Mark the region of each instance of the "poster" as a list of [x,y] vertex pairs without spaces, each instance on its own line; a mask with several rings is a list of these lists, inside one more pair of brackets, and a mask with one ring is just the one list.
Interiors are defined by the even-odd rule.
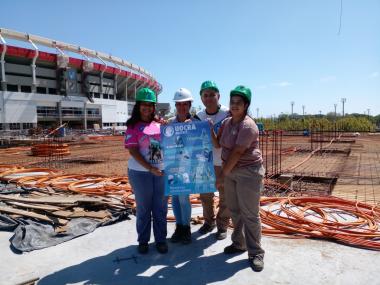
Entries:
[[210,127],[208,122],[194,121],[186,123],[177,123],[165,125],[161,125],[161,145],[163,150],[165,181],[165,195],[173,195],[190,194],[212,192],[216,192],[215,183],[215,176],[213,164],[213,149],[210,132]]

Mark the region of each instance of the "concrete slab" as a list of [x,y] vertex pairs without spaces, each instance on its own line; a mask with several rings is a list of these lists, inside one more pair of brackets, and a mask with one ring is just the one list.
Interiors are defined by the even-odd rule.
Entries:
[[[182,285],[187,284],[312,284],[380,284],[380,253],[346,246],[326,241],[264,237],[262,242],[266,251],[264,272],[255,273],[248,266],[246,253],[234,256],[223,255],[223,248],[230,244],[230,233],[226,240],[216,241],[213,235],[200,236],[196,232],[199,226],[192,226],[193,236],[193,243],[189,245],[169,244],[169,253],[165,255],[158,254],[152,243],[148,255],[139,255],[136,251],[135,217],[133,219],[110,226],[100,228],[90,234],[53,247],[19,255],[12,252],[9,247],[9,239],[13,233],[0,232],[0,249],[1,255],[0,284],[15,284],[36,277],[40,278],[39,284],[178,284]],[[168,224],[168,237],[174,232],[174,224]],[[117,258],[130,258],[118,263]],[[133,256],[137,257],[135,262]]]

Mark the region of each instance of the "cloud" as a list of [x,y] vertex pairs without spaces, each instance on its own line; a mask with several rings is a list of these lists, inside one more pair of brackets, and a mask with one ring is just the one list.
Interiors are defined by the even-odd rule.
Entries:
[[370,78],[376,78],[380,76],[380,72],[376,71],[370,74]]
[[336,80],[336,76],[328,76],[320,78],[320,82],[329,82],[334,81]]
[[265,85],[259,85],[254,88],[256,89],[265,89],[268,87]]
[[285,87],[293,85],[293,84],[287,81],[283,81],[279,83],[274,84],[281,87]]

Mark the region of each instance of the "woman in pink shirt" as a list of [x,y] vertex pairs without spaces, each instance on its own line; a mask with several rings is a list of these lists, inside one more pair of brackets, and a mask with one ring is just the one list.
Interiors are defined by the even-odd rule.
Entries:
[[128,176],[135,195],[136,207],[136,226],[139,244],[138,249],[139,253],[144,254],[148,252],[152,220],[153,222],[153,230],[157,251],[160,253],[165,253],[169,250],[166,242],[167,230],[167,200],[164,194],[163,160],[160,143],[160,121],[155,115],[155,109],[157,98],[154,92],[148,88],[143,88],[138,91],[136,98],[136,103],[133,110],[131,118],[127,121],[127,129],[125,137],[125,147],[128,149],[131,156],[128,162]]

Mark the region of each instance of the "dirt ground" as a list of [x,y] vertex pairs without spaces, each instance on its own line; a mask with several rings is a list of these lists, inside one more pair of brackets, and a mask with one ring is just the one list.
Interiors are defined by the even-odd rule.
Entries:
[[128,150],[124,148],[122,136],[108,137],[96,139],[87,139],[82,141],[66,142],[69,146],[70,156],[55,157],[49,158],[31,156],[30,147],[16,147],[5,149],[0,149],[0,164],[12,164],[33,167],[47,167],[61,170],[68,174],[99,174],[113,176],[123,176],[127,174],[127,163],[129,156]]
[[[282,144],[282,150],[295,149],[282,155],[281,162],[281,172],[299,176],[332,177],[337,177],[336,183],[333,187],[332,195],[348,199],[361,201],[373,204],[380,204],[380,135],[363,135],[354,139],[349,143],[334,143],[328,146],[328,143],[322,143],[323,151],[310,156],[311,150],[310,137],[283,137]],[[70,174],[99,174],[113,176],[123,176],[127,174],[127,161],[129,156],[128,151],[123,147],[123,136],[108,137],[96,137],[82,139],[68,143],[71,155],[67,156],[51,158],[37,157],[31,156],[30,147],[16,147],[5,149],[0,149],[0,164],[13,164],[31,167],[45,167],[58,169]],[[319,142],[312,147],[315,149],[320,146]]]

